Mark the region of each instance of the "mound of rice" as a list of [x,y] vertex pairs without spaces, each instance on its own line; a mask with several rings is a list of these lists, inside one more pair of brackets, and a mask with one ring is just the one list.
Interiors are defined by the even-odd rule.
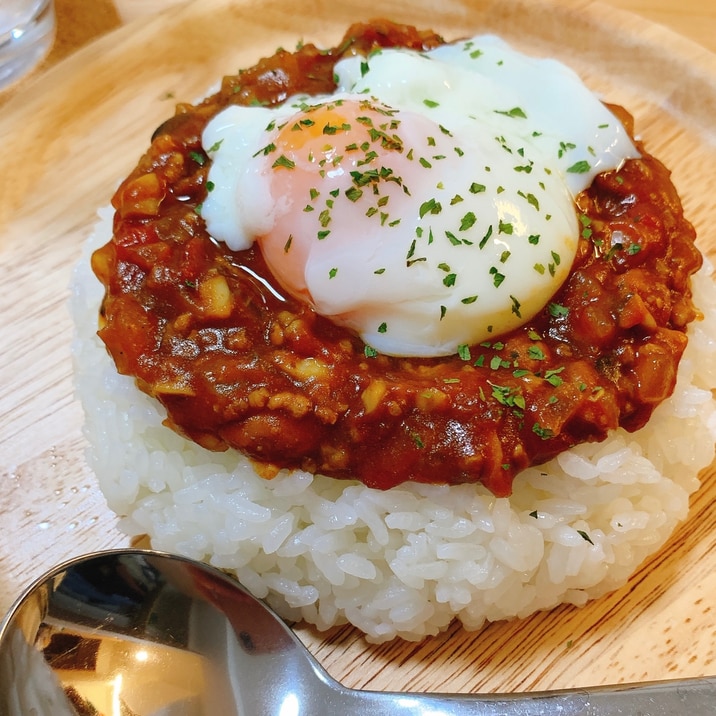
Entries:
[[480,486],[433,486],[409,484],[385,491],[302,472],[284,472],[269,482],[257,476],[248,461],[235,452],[211,453],[162,426],[162,407],[136,388],[132,379],[119,374],[95,333],[102,288],[89,268],[89,253],[111,236],[111,214],[104,212],[74,274],[71,308],[76,328],[74,347],[76,389],[86,414],[86,435],[91,446],[88,458],[111,509],[121,516],[120,526],[129,535],[149,534],[153,547],[204,560],[235,575],[242,584],[290,620],[305,620],[322,630],[347,621],[362,630],[372,642],[398,637],[414,640],[440,632],[457,617],[467,629],[478,629],[487,621],[519,617],[563,603],[580,605],[622,585],[648,555],[658,550],[688,511],[689,495],[699,487],[698,472],[713,461],[716,438],[716,406],[710,388],[716,385],[716,287],[707,266],[693,280],[695,299],[705,319],[692,325],[674,396],[657,409],[648,425],[636,434],[616,430],[605,443],[581,445],[546,464],[519,474],[511,497],[499,499]]

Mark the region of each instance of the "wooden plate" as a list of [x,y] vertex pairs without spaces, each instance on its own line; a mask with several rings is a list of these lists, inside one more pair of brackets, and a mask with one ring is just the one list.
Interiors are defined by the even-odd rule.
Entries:
[[[247,1],[200,0],[140,24],[134,23],[106,37],[56,67],[3,107],[0,123],[0,265],[1,269],[0,420],[0,610],[5,611],[24,585],[53,564],[78,553],[127,544],[84,462],[81,411],[72,395],[70,352],[71,326],[65,307],[71,270],[100,206],[106,205],[117,182],[131,169],[160,121],[173,113],[174,101],[198,98],[224,74],[250,65],[279,46],[293,47],[300,38],[326,46],[336,43],[351,22],[376,15],[367,2],[318,0],[304,6],[284,0]],[[353,628],[337,628],[325,635],[303,626],[297,631],[334,676],[349,686],[397,690],[481,691],[539,689],[710,674],[716,646],[716,512],[710,507],[716,497],[716,473],[711,468],[694,500],[690,517],[662,551],[641,568],[626,587],[583,608],[563,607],[525,620],[491,625],[475,634],[455,626],[444,634],[413,645],[400,641],[372,647]],[[702,250],[716,254],[716,235],[711,214],[716,145],[716,57],[668,31],[597,3],[575,0],[557,4],[543,0],[442,0],[439,15],[428,0],[384,0],[380,15],[440,31],[448,40],[476,32],[496,32],[523,49],[567,61],[598,93],[631,109],[649,149],[672,168],[688,214],[698,228]]]

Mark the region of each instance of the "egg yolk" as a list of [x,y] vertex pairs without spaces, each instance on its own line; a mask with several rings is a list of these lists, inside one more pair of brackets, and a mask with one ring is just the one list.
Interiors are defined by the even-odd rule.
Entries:
[[[374,101],[367,100],[338,100],[309,108],[279,127],[273,143],[271,174],[271,193],[282,205],[271,231],[257,238],[268,265],[286,290],[315,304],[323,303],[319,272],[324,271],[323,279],[334,281],[329,293],[331,305],[322,308],[337,317],[344,310],[337,305],[341,292],[339,288],[349,277],[339,277],[338,255],[358,255],[368,246],[371,253],[385,249],[384,244],[402,239],[399,233],[386,231],[397,226],[394,217],[401,217],[408,209],[405,199],[410,193],[405,179],[413,171],[404,140],[405,116],[396,120],[397,112]],[[417,130],[416,124],[426,124],[422,131],[433,130],[432,123],[417,115],[408,118],[413,132]]]

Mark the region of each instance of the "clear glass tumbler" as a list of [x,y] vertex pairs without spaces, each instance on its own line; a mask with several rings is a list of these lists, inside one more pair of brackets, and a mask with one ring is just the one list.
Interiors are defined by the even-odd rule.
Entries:
[[55,16],[53,0],[0,0],[0,89],[5,88],[35,67],[45,56],[53,43],[55,30]]

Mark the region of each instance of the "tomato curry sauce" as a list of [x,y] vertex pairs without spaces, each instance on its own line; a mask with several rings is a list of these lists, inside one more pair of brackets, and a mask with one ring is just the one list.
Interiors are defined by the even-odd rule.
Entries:
[[[280,468],[299,468],[384,489],[409,480],[430,483],[482,483],[497,496],[509,495],[515,474],[581,442],[601,440],[614,428],[639,429],[674,388],[678,364],[687,340],[684,329],[698,314],[691,301],[689,277],[702,263],[668,170],[637,143],[643,156],[600,176],[575,201],[582,234],[570,277],[539,315],[519,329],[446,358],[395,358],[375,353],[351,332],[316,314],[311,307],[283,294],[256,247],[235,253],[209,236],[201,217],[209,160],[200,143],[206,122],[229,103],[275,105],[296,93],[325,94],[334,89],[333,66],[344,55],[393,45],[425,50],[443,42],[437,35],[385,22],[351,26],[340,46],[326,52],[308,44],[292,52],[282,50],[238,75],[225,78],[220,91],[196,106],[183,105],[155,132],[150,148],[114,195],[114,237],[93,255],[92,266],[106,290],[98,330],[120,373],[134,376],[139,387],[166,406],[168,426],[211,450],[237,449],[255,460],[260,473],[269,478]],[[631,133],[632,119],[623,109],[610,107]]]

